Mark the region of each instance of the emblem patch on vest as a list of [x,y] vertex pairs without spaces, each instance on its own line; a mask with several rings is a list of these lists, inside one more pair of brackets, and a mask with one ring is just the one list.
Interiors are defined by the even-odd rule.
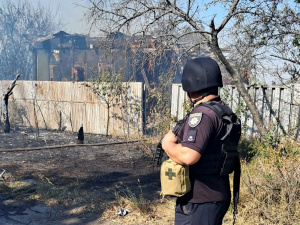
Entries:
[[189,126],[193,128],[197,126],[201,121],[202,117],[202,113],[193,113],[195,114],[191,114],[189,117],[189,121],[188,122]]

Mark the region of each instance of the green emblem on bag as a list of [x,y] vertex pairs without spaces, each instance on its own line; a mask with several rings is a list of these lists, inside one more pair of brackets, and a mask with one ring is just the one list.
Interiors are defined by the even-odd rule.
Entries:
[[176,177],[175,173],[171,171],[173,170],[170,168],[169,167],[168,172],[165,172],[165,176],[168,176],[168,179],[171,180],[172,180],[172,177]]

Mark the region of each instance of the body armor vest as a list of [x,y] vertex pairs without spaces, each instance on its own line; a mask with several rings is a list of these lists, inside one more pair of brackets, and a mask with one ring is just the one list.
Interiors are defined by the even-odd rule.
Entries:
[[222,144],[220,151],[217,153],[211,154],[210,151],[205,152],[201,157],[197,173],[202,174],[206,174],[227,175],[233,172],[235,168],[239,161],[238,152],[237,148],[241,134],[241,125],[239,120],[229,107],[225,105],[219,104],[212,102],[204,102],[198,106],[204,106],[209,108],[215,112],[222,120],[226,125],[226,131],[225,135],[221,138]]
[[222,120],[226,125],[226,134],[220,139],[223,141],[220,152],[216,154],[209,154],[201,156],[200,161],[201,161],[199,170],[196,172],[202,174],[210,174],[221,175],[221,176],[230,174],[234,171],[233,182],[233,224],[235,224],[235,220],[237,212],[237,206],[239,198],[240,180],[241,172],[241,168],[239,156],[237,147],[240,139],[241,133],[241,125],[239,120],[229,107],[225,105],[219,104],[212,102],[206,102],[199,104],[213,110]]

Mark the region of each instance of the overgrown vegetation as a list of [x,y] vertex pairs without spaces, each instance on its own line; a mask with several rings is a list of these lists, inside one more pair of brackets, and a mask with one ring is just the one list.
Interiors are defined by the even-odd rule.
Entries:
[[33,59],[32,52],[30,52],[30,45],[35,39],[41,35],[48,35],[53,33],[62,29],[63,25],[61,20],[58,16],[58,9],[53,9],[50,4],[43,4],[39,2],[35,4],[27,0],[16,1],[10,0],[2,0],[0,6],[0,68],[1,72],[0,76],[0,80],[7,80],[14,79],[15,74],[19,73],[22,74],[22,79],[32,79],[32,72],[33,68],[32,63]]
[[147,125],[146,130],[146,134],[150,134],[152,136],[156,137],[160,137],[166,133],[170,128],[170,124],[172,120],[171,115],[170,108],[171,90],[172,77],[167,74],[163,74],[159,76],[159,81],[157,84],[153,84],[151,90],[149,87],[146,100],[147,107],[146,111],[148,113],[146,117],[147,118],[146,125]]
[[[111,125],[111,118],[117,119],[123,122],[123,127],[116,127],[113,129],[118,129],[123,131],[124,135],[128,138],[130,133],[130,126],[139,126],[137,121],[142,111],[139,100],[132,94],[131,85],[127,82],[122,82],[122,70],[118,71],[120,72],[95,74],[96,78],[91,79],[91,85],[88,83],[84,84],[89,87],[90,87],[100,100],[100,103],[104,103],[106,107],[107,111],[106,126],[106,136],[111,134],[115,131],[108,129]],[[116,112],[113,108],[117,106],[120,109]]]
[[[127,224],[172,224],[174,220],[174,215],[175,203],[174,199],[170,199],[150,201],[145,199],[143,195],[143,191],[140,184],[140,182],[138,179],[137,184],[139,187],[140,193],[136,194],[125,185],[121,183],[116,186],[114,191],[115,197],[115,201],[111,203],[111,205],[103,214],[103,220],[113,221],[118,224],[120,223]],[[121,217],[115,213],[120,209],[128,210],[129,214],[124,217]]]
[[[299,157],[300,153],[299,142],[287,140],[282,140],[275,149],[271,144],[261,142],[256,139],[248,140],[242,139],[239,148],[242,160],[242,170],[240,200],[237,215],[236,224],[245,224],[249,225],[256,224],[282,224],[295,225],[300,223],[300,161]],[[104,214],[104,219],[110,219],[117,223],[134,224],[173,224],[175,203],[174,199],[166,199],[163,201],[158,201],[148,202],[144,199],[141,191],[138,197],[126,187],[120,188],[119,186],[115,194],[116,199],[107,210]],[[111,217],[118,208],[128,208],[131,212],[123,218],[117,215]],[[232,224],[232,208],[231,206],[222,223],[226,225]]]
[[122,85],[122,78],[120,73],[116,73],[112,74],[108,73],[103,73],[96,78],[92,79],[92,87],[93,91],[97,96],[100,100],[104,101],[107,109],[107,118],[106,131],[106,135],[110,134],[109,133],[109,129],[111,114],[110,116],[112,106],[122,100],[121,99],[122,94],[124,94],[124,89]]
[[126,200],[130,203],[131,207],[139,209],[142,213],[147,213],[150,209],[150,205],[149,201],[146,200],[143,195],[143,191],[141,187],[140,180],[138,180],[138,184],[140,192],[138,196],[130,190],[127,186],[120,183],[117,185],[116,186],[114,193],[116,199],[118,204],[120,207],[124,207],[125,205],[123,204],[127,201]]
[[[258,139],[242,139],[240,143],[239,149],[242,161],[242,170],[240,200],[238,207],[238,212],[236,220],[236,224],[244,224],[248,225],[259,224],[263,225],[268,224],[276,224],[295,225],[300,223],[300,149],[299,142],[282,137],[277,140],[275,147],[273,142],[262,142]],[[118,183],[115,187],[109,190],[116,198],[108,204],[103,205],[100,198],[95,197],[95,193],[100,192],[90,192],[85,189],[85,184],[75,179],[70,182],[63,184],[53,180],[44,174],[32,183],[26,181],[18,182],[19,181],[5,183],[1,181],[0,186],[0,191],[2,195],[13,194],[16,199],[22,198],[39,201],[44,203],[49,206],[63,205],[64,206],[74,206],[73,209],[80,210],[81,213],[95,213],[102,212],[101,220],[106,220],[115,224],[173,224],[174,216],[175,199],[164,199],[162,202],[160,199],[150,200],[145,197],[145,193],[139,180],[136,180],[136,186],[128,186],[122,183]],[[224,218],[224,225],[232,224],[232,206]],[[120,216],[116,214],[117,210],[121,208],[131,211],[125,216]],[[7,174],[9,180],[13,180],[10,174]]]
[[254,157],[248,162],[244,162],[242,169],[241,198],[240,197],[239,214],[237,220],[237,224],[300,224],[300,209],[299,205],[300,195],[300,170],[299,165],[300,161],[299,156],[300,153],[299,142],[289,140],[281,139],[276,147],[271,143],[261,142],[253,139],[249,145],[249,155]]

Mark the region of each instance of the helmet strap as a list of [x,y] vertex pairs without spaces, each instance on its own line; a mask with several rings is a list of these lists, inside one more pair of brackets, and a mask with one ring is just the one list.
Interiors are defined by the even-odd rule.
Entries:
[[211,94],[209,93],[205,93],[200,97],[194,100],[191,99],[190,94],[188,91],[188,96],[189,98],[193,108],[194,108],[195,104],[203,99],[209,95]]

